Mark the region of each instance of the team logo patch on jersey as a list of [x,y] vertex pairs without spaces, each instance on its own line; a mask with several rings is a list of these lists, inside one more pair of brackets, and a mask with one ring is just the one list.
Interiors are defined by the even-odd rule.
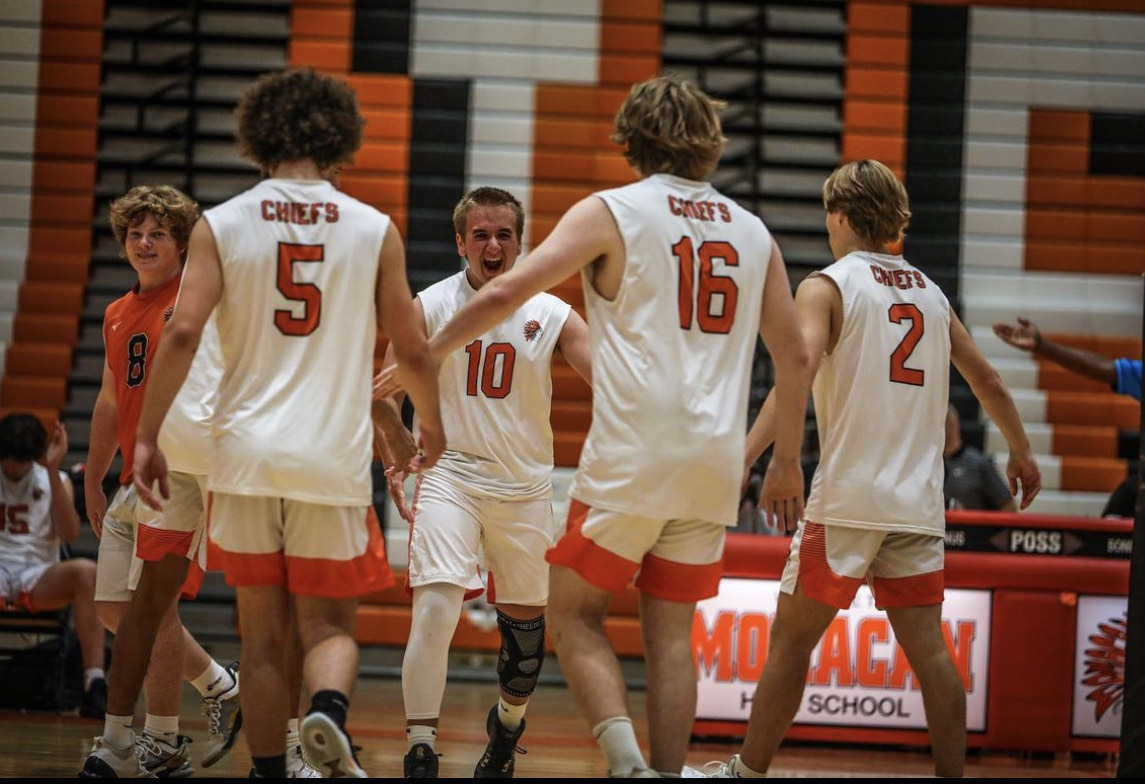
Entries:
[[527,342],[531,342],[533,340],[542,336],[544,331],[540,323],[534,319],[530,319],[525,323],[523,333]]
[[174,305],[172,304],[167,307],[164,311],[162,317],[163,322],[166,323],[172,318],[174,311]]
[[37,487],[33,489],[33,493],[32,494],[34,502],[38,502],[43,498],[44,494],[43,490]]

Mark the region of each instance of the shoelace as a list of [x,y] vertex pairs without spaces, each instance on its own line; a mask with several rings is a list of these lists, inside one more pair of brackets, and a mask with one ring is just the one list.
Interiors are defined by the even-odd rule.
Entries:
[[159,744],[157,740],[145,734],[141,734],[136,740],[135,749],[136,755],[142,763],[145,755],[150,754],[155,757],[165,756],[166,752]]
[[202,712],[208,718],[208,727],[210,735],[214,735],[219,734],[220,730],[222,708],[221,701],[216,698],[204,698]]

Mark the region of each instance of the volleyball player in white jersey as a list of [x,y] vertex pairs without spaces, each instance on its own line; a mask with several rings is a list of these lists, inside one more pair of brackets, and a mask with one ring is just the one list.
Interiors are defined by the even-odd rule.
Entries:
[[689,635],[696,601],[717,593],[726,527],[736,523],[752,355],[760,334],[776,364],[781,430],[763,489],[765,501],[779,504],[784,519],[801,509],[803,484],[799,458],[810,377],[782,255],[763,223],[702,180],[715,168],[724,144],[715,102],[689,83],[662,76],[634,86],[617,115],[614,140],[624,146],[626,157],[645,179],[629,186],[596,194],[575,204],[525,263],[487,283],[430,342],[435,355],[455,351],[500,322],[530,296],[582,271],[592,348],[593,419],[571,492],[573,498],[565,535],[547,557],[551,565],[548,616],[562,670],[608,760],[611,774],[624,776],[647,769],[628,716],[624,678],[602,628],[610,598],[635,576],[640,591],[652,767],[666,774],[681,774],[695,713],[696,685]]
[[[449,446],[436,466],[419,477],[411,524],[408,583],[413,595],[413,619],[402,672],[409,750],[404,763],[405,777],[437,777],[435,742],[448,665],[449,645],[460,616],[464,599],[479,591],[478,560],[482,551],[488,575],[489,601],[496,606],[502,644],[498,664],[500,699],[487,716],[488,745],[474,772],[476,777],[512,777],[514,770],[514,750],[525,728],[524,713],[538,680],[545,653],[545,616],[549,568],[544,555],[556,538],[552,512],[553,437],[549,418],[552,392],[551,361],[557,351],[591,384],[588,330],[584,320],[563,301],[547,293],[537,293],[494,328],[442,360],[439,380],[443,421],[449,433]],[[419,293],[413,303],[431,337],[485,284],[515,267],[525,220],[523,205],[510,192],[483,186],[463,196],[453,211],[456,244],[466,268]]]
[[[939,288],[922,272],[888,248],[901,240],[911,214],[906,190],[891,170],[876,161],[864,160],[840,166],[824,183],[823,195],[830,246],[836,262],[801,282],[796,297],[797,315],[817,372],[813,392],[822,453],[804,516],[797,527],[784,573],[765,666],[752,702],[751,717],[742,750],[727,763],[713,765],[712,777],[763,777],[801,703],[811,653],[839,609],[848,607],[864,579],[870,583],[921,686],[937,776],[962,776],[965,752],[965,687],[952,662],[942,631],[944,534],[943,453],[951,361],[1005,436],[1010,450],[1007,471],[1011,493],[1022,492],[1020,508],[1025,509],[1040,490],[1040,475],[1017,409],[1000,376],[983,357]],[[770,442],[777,414],[766,402],[749,438],[746,460],[753,462]]]
[[69,448],[65,425],[57,422],[50,440],[42,422],[30,413],[11,413],[0,420],[0,604],[14,605],[36,613],[71,606],[84,667],[84,691],[79,714],[102,720],[106,705],[105,658],[105,631],[97,615],[94,601],[96,564],[86,557],[60,561],[61,543],[73,543],[81,532],[71,480],[59,467]]
[[329,776],[364,777],[344,725],[359,666],[353,631],[358,597],[383,583],[388,573],[380,530],[369,522],[373,430],[370,423],[372,359],[379,317],[408,375],[403,379],[422,418],[420,468],[434,464],[444,447],[433,364],[412,309],[400,236],[387,216],[337,190],[339,171],[361,145],[363,121],[352,89],[341,80],[305,68],[264,75],[244,95],[237,110],[239,147],[269,178],[206,213],[194,228],[179,303],[158,350],[137,433],[136,483],[141,499],[154,507],[163,505],[151,488],[157,480],[161,497],[169,494],[165,458],[156,443],[160,425],[187,373],[209,314],[216,310],[225,366],[214,417],[211,461],[212,537],[224,552],[227,581],[235,586],[242,639],[244,728],[257,776],[281,778],[287,774],[283,728],[290,713],[286,652],[293,615],[305,653],[304,674],[312,705],[301,727],[303,749],[310,763]]

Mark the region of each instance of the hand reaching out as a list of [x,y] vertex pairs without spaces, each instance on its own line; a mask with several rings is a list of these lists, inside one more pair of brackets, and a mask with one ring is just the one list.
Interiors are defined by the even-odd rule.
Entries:
[[999,338],[1009,345],[1024,351],[1031,352],[1036,349],[1041,340],[1041,335],[1036,325],[1027,319],[1019,317],[1016,324],[997,323],[993,325],[993,331]]

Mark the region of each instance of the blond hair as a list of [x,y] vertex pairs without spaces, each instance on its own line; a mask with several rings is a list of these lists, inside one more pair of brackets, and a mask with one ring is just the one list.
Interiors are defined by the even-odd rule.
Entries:
[[109,214],[109,223],[117,243],[123,248],[129,229],[140,224],[150,216],[170,232],[180,250],[186,249],[193,226],[199,216],[199,205],[180,190],[166,185],[141,185],[133,188],[111,204]]
[[715,168],[726,142],[718,113],[726,104],[710,97],[693,84],[673,76],[661,76],[634,85],[615,118],[615,131],[609,139],[625,147],[624,156],[644,177],[656,173],[667,173],[694,180],[703,180]]
[[846,216],[852,229],[860,238],[877,246],[885,246],[901,239],[911,217],[908,195],[904,186],[893,171],[878,161],[866,159],[843,164],[829,176],[823,187],[823,204],[828,213],[841,212]]

